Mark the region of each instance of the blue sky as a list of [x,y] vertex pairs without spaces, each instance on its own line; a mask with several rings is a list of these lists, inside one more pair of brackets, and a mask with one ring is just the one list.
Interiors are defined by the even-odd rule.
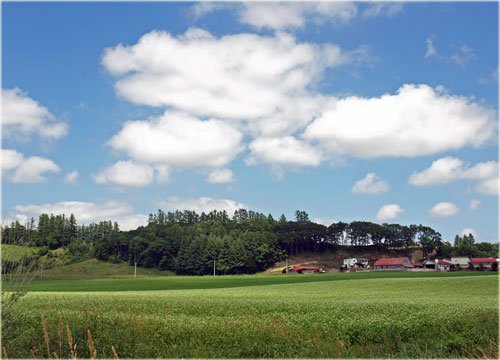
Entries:
[[478,241],[498,242],[498,3],[266,3],[146,3],[2,3],[2,131],[2,219],[37,217],[40,212],[73,212],[83,223],[108,219],[118,221],[125,230],[145,223],[146,215],[159,209],[232,210],[241,206],[277,216],[284,212],[291,219],[296,209],[306,210],[312,219],[323,222],[360,220],[431,225],[449,241],[466,229],[474,233]]

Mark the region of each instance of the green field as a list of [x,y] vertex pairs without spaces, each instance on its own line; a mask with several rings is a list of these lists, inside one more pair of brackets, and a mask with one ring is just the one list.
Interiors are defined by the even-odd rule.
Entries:
[[[32,283],[32,291],[16,304],[21,309],[16,326],[17,331],[4,335],[3,343],[10,357],[48,357],[43,337],[41,315],[47,319],[51,350],[57,352],[59,357],[69,357],[65,335],[59,352],[59,319],[72,330],[80,358],[89,356],[85,333],[90,330],[94,338],[98,358],[113,357],[111,346],[115,347],[120,358],[174,358],[185,357],[220,358],[291,357],[324,358],[346,357],[455,358],[498,358],[498,276],[493,273],[435,273],[417,277],[411,273],[369,273],[320,275],[205,277],[181,277],[91,280],[54,282],[40,281]],[[140,291],[109,291],[128,288]],[[78,287],[85,288],[86,292],[74,292]]]

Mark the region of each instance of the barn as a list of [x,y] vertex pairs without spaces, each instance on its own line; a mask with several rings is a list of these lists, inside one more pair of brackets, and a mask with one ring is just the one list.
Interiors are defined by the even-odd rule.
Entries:
[[409,258],[384,258],[376,261],[374,265],[374,270],[379,271],[405,271],[413,267]]

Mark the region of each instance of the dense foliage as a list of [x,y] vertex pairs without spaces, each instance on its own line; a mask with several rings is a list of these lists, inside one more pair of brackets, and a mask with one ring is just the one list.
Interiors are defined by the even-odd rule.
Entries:
[[40,214],[37,226],[32,218],[25,226],[17,222],[3,228],[2,239],[3,244],[29,244],[41,247],[41,253],[62,247],[67,249],[73,261],[94,257],[111,262],[125,261],[145,267],[174,271],[178,274],[199,275],[215,273],[220,274],[242,274],[262,271],[288,255],[294,255],[303,252],[321,252],[335,250],[339,246],[371,246],[379,250],[396,248],[408,254],[416,247],[422,249],[424,256],[433,254],[440,257],[457,255],[480,256],[497,256],[498,244],[481,243],[475,244],[472,235],[457,236],[454,246],[442,240],[440,233],[429,227],[422,225],[378,224],[365,221],[339,222],[326,226],[312,222],[305,211],[296,211],[294,221],[288,221],[283,214],[277,221],[271,216],[240,208],[231,217],[224,211],[215,211],[199,214],[193,211],[158,212],[150,215],[147,225],[131,231],[120,231],[118,224],[107,221],[78,226],[74,216]]

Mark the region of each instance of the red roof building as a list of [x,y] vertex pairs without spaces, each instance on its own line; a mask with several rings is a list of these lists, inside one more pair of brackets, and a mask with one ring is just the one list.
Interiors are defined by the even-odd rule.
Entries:
[[377,260],[374,265],[374,269],[377,270],[384,270],[403,271],[407,269],[405,268],[412,268],[411,261],[407,258],[383,258]]
[[497,259],[493,258],[470,258],[470,262],[474,264],[487,263],[492,263],[497,262]]
[[483,268],[487,269],[491,269],[493,264],[498,263],[498,260],[494,258],[488,257],[490,258],[470,258],[470,262],[474,268],[479,269]]
[[324,273],[325,271],[319,266],[303,266],[295,265],[287,272],[292,273],[303,274],[308,273]]

